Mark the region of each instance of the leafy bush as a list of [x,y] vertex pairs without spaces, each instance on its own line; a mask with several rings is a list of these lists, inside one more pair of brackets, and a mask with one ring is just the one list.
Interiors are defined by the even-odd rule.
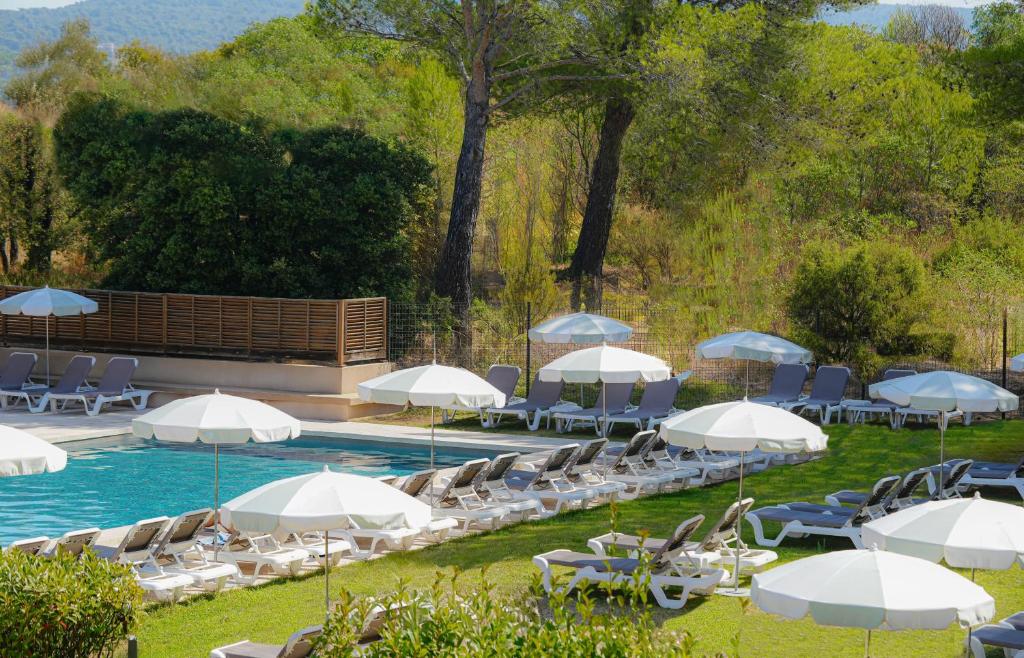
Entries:
[[384,295],[398,300],[407,297],[412,286],[406,227],[429,208],[430,165],[416,153],[355,131],[337,128],[306,131],[268,132],[189,109],[153,113],[134,109],[119,102],[94,95],[76,96],[55,130],[58,165],[68,187],[80,205],[91,246],[110,270],[104,285],[136,290],[294,297],[354,297]]
[[819,363],[849,363],[862,375],[871,372],[879,363],[878,354],[896,354],[908,349],[920,349],[929,343],[912,338],[916,325],[927,317],[927,301],[923,299],[925,272],[922,261],[907,249],[881,242],[869,242],[845,249],[819,244],[809,246],[796,272],[787,303],[788,313],[801,340],[814,352]]
[[135,625],[142,594],[129,568],[98,558],[88,550],[79,558],[65,554],[47,558],[31,556],[20,551],[4,551],[0,556],[0,643],[3,656],[34,656],[52,658],[109,658]]
[[[486,581],[486,572],[479,587],[467,587],[457,572],[448,583],[440,573],[431,591],[418,597],[403,589],[393,595],[374,601],[356,599],[346,593],[339,599],[319,641],[317,655],[323,658],[358,656],[385,658],[415,656],[478,658],[544,656],[548,658],[588,658],[592,656],[645,658],[685,657],[692,655],[694,640],[688,633],[676,634],[656,630],[641,593],[643,588],[609,591],[607,611],[598,611],[598,605],[585,589],[571,601],[558,593],[544,600],[536,581],[530,593],[517,597],[497,593]],[[357,649],[355,644],[374,605],[389,609],[379,641]]]

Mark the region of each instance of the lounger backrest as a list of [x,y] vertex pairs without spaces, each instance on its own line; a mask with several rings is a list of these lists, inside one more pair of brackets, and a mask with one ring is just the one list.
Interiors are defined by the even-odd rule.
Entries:
[[529,482],[530,487],[536,486],[541,487],[547,486],[552,481],[560,480],[565,477],[565,471],[572,468],[575,454],[580,447],[577,443],[561,446],[550,453],[543,464],[536,472],[534,476]]
[[38,555],[50,542],[50,538],[43,536],[39,537],[12,542],[7,548],[7,551],[19,550],[30,555]]
[[776,365],[769,391],[769,395],[792,399],[798,398],[806,382],[809,372],[808,366],[804,364],[790,364],[785,363]]
[[655,432],[654,430],[644,430],[635,434],[627,443],[623,450],[619,453],[614,461],[608,468],[609,471],[621,471],[626,468],[625,464],[629,461],[641,458],[644,448],[650,443]]
[[851,520],[854,525],[865,522],[871,518],[869,511],[882,505],[892,493],[899,483],[901,478],[897,476],[886,476],[877,481],[868,497],[857,507],[853,515],[851,515]]
[[176,553],[191,547],[195,542],[203,528],[208,524],[213,516],[213,512],[209,507],[181,514],[173,520],[162,536],[159,543],[152,553],[157,556],[169,553]]
[[718,521],[709,529],[701,543],[701,551],[714,551],[724,548],[726,541],[736,536],[737,527],[740,517],[740,510],[744,515],[749,511],[754,503],[754,498],[746,498],[741,501],[732,503]]
[[154,545],[169,521],[169,517],[163,516],[137,522],[128,532],[115,552],[114,559],[122,558],[130,562],[138,562],[147,558]]
[[663,381],[647,383],[638,407],[641,412],[666,412],[673,408],[681,383],[680,378],[674,377]]
[[427,486],[431,484],[436,474],[436,469],[425,469],[411,474],[407,477],[399,488],[404,493],[415,498],[421,494]]
[[38,358],[36,354],[24,352],[13,352],[10,355],[0,375],[0,388],[7,389],[19,389],[29,378]]
[[539,375],[534,378],[527,398],[527,402],[541,408],[547,408],[556,405],[560,400],[564,384],[562,381],[550,382],[540,380]]
[[843,399],[850,375],[850,369],[846,367],[832,366],[822,366],[817,369],[810,397],[817,400],[838,401]]
[[132,376],[138,364],[138,360],[131,357],[113,357],[108,362],[104,372],[97,386],[98,393],[108,395],[120,395],[129,388]]
[[883,374],[881,381],[889,381],[900,378],[918,374],[916,370],[906,369],[886,369]]
[[915,490],[926,480],[929,470],[926,468],[913,471],[907,474],[903,479],[893,497],[893,501],[899,501],[912,499]]
[[575,467],[584,466],[590,466],[597,458],[605,448],[608,442],[607,439],[602,438],[583,443],[573,466]]
[[[956,462],[951,466],[949,474],[944,483],[944,491],[949,492],[954,491],[973,465],[973,460],[961,460]],[[942,496],[944,492],[937,492],[937,497]]]
[[600,409],[604,408],[613,409],[621,409],[626,407],[630,402],[635,383],[609,383],[601,386],[601,391],[593,408]]
[[55,541],[54,552],[61,552],[79,556],[85,548],[93,546],[100,534],[100,528],[88,528],[83,530],[73,531],[66,533]]
[[57,393],[74,393],[87,382],[88,376],[95,364],[95,357],[83,355],[75,355],[68,364],[58,383],[53,387],[52,392]]
[[519,380],[521,371],[519,367],[511,365],[492,365],[489,369],[485,379],[489,383],[500,391],[505,394],[506,399],[510,399],[514,394]]
[[692,537],[705,519],[704,515],[699,514],[685,521],[678,526],[670,539],[664,543],[658,551],[653,554],[651,561],[651,568],[657,570],[666,566],[671,560],[671,555],[676,551],[683,547]]
[[312,653],[313,648],[316,641],[322,633],[323,628],[322,625],[318,625],[305,628],[291,635],[285,645],[277,655],[277,658],[308,658]]
[[506,474],[520,456],[520,453],[505,453],[492,459],[489,466],[483,474],[482,481],[486,483],[503,481]]
[[472,487],[474,482],[488,464],[489,460],[485,458],[465,462],[457,471],[449,481],[439,497],[438,500],[445,504],[454,504],[456,501],[455,493],[468,487]]

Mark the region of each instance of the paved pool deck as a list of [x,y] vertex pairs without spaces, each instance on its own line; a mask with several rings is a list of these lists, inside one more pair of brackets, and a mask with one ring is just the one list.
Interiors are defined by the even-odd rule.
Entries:
[[[80,411],[34,414],[21,410],[0,411],[0,424],[15,427],[55,444],[60,444],[84,440],[131,435],[131,421],[146,411],[124,410],[106,411],[92,418]],[[368,441],[426,447],[430,446],[430,429],[421,427],[348,421],[305,421],[301,424],[305,435],[360,441]],[[586,438],[579,435],[564,438],[530,435],[435,428],[435,446],[448,448],[484,449],[530,453],[542,452]]]

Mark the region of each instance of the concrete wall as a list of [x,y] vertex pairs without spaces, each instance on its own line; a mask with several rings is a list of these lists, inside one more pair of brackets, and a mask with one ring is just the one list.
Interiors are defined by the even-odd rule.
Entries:
[[[217,388],[224,392],[262,400],[298,417],[309,419],[340,420],[386,412],[394,409],[362,403],[355,395],[357,384],[390,371],[390,363],[378,363],[338,366],[287,363],[255,362],[145,355],[138,356],[139,364],[133,382],[136,387],[152,389],[159,392],[151,398],[151,406],[159,406],[176,398],[205,393]],[[51,378],[56,379],[64,370],[69,360],[78,352],[50,350]],[[35,351],[40,357],[34,373],[34,379],[43,380],[46,370],[45,351],[20,348],[0,348],[0,360],[13,351]],[[107,353],[84,353],[97,358],[90,380],[94,383],[99,379],[108,360],[114,356],[135,356]]]

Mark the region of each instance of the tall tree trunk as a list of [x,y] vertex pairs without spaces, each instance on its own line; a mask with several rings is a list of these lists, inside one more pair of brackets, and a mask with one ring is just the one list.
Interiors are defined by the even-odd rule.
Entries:
[[572,308],[577,311],[584,303],[588,309],[598,309],[601,304],[603,267],[612,221],[620,167],[620,157],[625,136],[635,116],[635,111],[631,102],[624,98],[612,98],[607,101],[599,141],[598,149],[592,170],[587,201],[580,234],[568,273],[573,283],[571,301]]
[[450,218],[446,237],[437,266],[435,277],[437,295],[451,299],[458,327],[456,354],[463,365],[468,365],[471,342],[470,330],[471,280],[471,262],[475,229],[479,212],[488,121],[488,107],[490,94],[484,81],[474,78],[467,87],[463,138],[456,170]]

